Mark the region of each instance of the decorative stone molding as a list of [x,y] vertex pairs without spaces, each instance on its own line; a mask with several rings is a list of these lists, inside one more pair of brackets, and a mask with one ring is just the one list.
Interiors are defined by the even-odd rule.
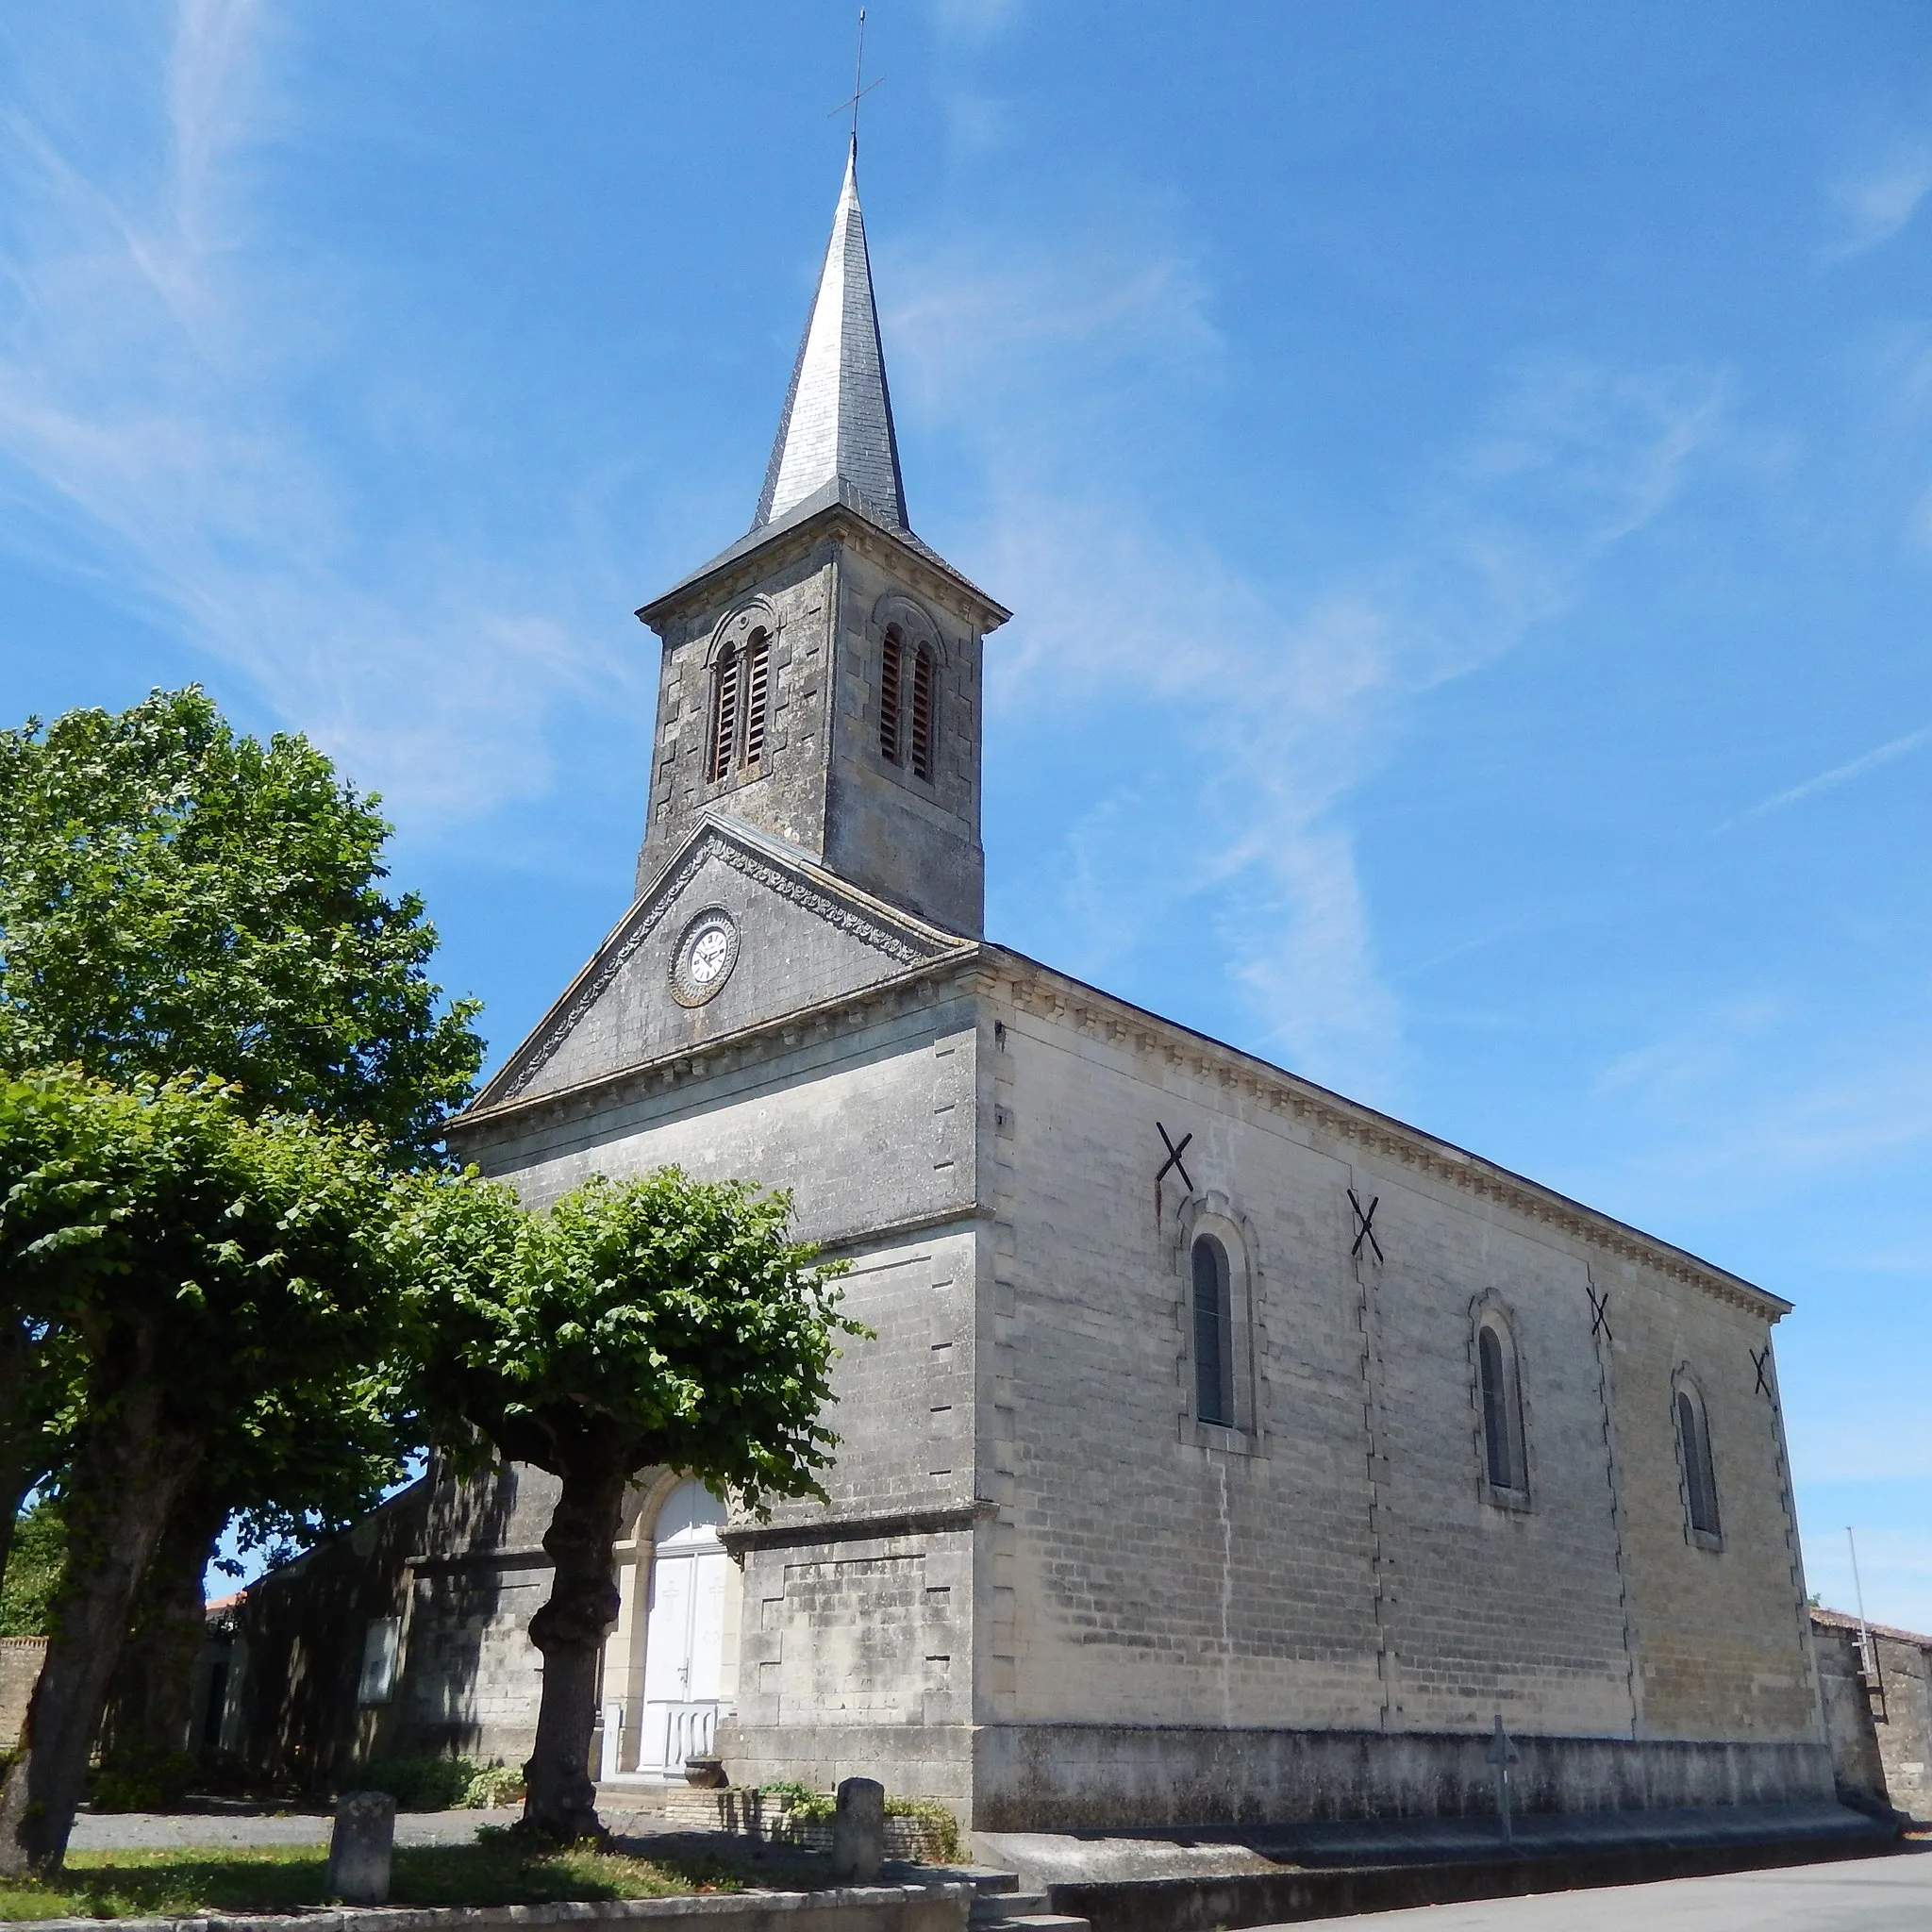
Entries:
[[632,913],[565,996],[554,1021],[525,1047],[505,1074],[497,1092],[488,1097],[491,1107],[520,1098],[543,1067],[657,929],[705,864],[715,858],[774,893],[903,965],[936,957],[940,947],[917,943],[852,904],[836,899],[739,843],[717,824],[703,827],[684,859]]
[[999,992],[1016,1008],[1087,1031],[1100,1013],[1112,1009],[1135,1024],[1134,1042],[1157,1080],[1167,1071],[1180,1070],[1204,1083],[1240,1080],[1257,1103],[1418,1174],[1507,1208],[1593,1249],[1689,1286],[1773,1324],[1790,1311],[1790,1304],[1695,1257],[1455,1146],[1242,1053],[1060,976],[1031,959],[1002,952]]
[[[1180,1025],[1057,974],[1047,967],[1000,947],[982,943],[952,953],[939,950],[895,977],[702,1046],[528,1101],[519,1099],[533,1074],[513,1063],[516,1080],[475,1111],[477,1125],[514,1108],[546,1109],[539,1118],[571,1118],[593,1112],[631,1092],[667,1090],[693,1074],[766,1057],[793,1029],[809,1028],[824,1036],[857,1028],[890,1011],[972,993],[1003,998],[1019,1011],[1091,1024],[1118,1016],[1155,1082],[1181,1069],[1206,1081],[1225,1067],[1250,1081],[1254,1103],[1435,1182],[1496,1204],[1565,1235],[1591,1250],[1689,1286],[1771,1324],[1790,1311],[1790,1304],[1688,1253],[1458,1148]],[[575,993],[556,1035],[559,1041],[589,1000]]]
[[875,1540],[970,1529],[978,1522],[993,1520],[999,1513],[997,1503],[977,1497],[966,1504],[775,1524],[735,1524],[721,1530],[721,1540],[734,1558],[752,1549]]

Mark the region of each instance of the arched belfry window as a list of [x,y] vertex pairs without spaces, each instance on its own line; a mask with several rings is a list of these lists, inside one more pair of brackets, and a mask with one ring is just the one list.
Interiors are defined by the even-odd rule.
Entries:
[[1192,1241],[1192,1309],[1197,1421],[1227,1427],[1235,1426],[1232,1297],[1229,1260],[1225,1248],[1216,1237],[1204,1233]]
[[929,641],[909,642],[897,624],[888,625],[881,641],[879,690],[879,751],[884,761],[908,769],[917,779],[931,783],[936,765],[938,683],[938,657]]
[[1504,1322],[1493,1314],[1484,1317],[1477,1327],[1477,1360],[1485,1477],[1491,1491],[1517,1497],[1526,1494],[1528,1486],[1524,1437],[1520,1372],[1514,1343]]
[[754,774],[762,765],[768,734],[770,642],[767,631],[758,627],[741,643],[727,642],[714,659],[706,773],[708,781],[716,783],[737,774]]
[[1675,1397],[1676,1422],[1687,1511],[1691,1530],[1697,1538],[1713,1543],[1721,1534],[1714,1470],[1710,1448],[1707,1410],[1699,1391],[1687,1380],[1679,1380]]

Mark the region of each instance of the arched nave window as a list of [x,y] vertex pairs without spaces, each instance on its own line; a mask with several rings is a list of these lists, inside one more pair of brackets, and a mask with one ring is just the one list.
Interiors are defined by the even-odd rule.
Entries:
[[1485,1473],[1490,1489],[1516,1496],[1526,1494],[1528,1485],[1524,1439],[1520,1374],[1514,1341],[1501,1317],[1491,1311],[1481,1318],[1476,1337]]
[[1203,1233],[1192,1243],[1192,1306],[1197,1421],[1227,1427],[1235,1426],[1232,1297],[1229,1260],[1225,1248],[1214,1235]]
[[1710,1448],[1707,1410],[1700,1391],[1686,1377],[1679,1377],[1675,1397],[1676,1423],[1687,1512],[1692,1534],[1714,1543],[1721,1534],[1714,1470]]

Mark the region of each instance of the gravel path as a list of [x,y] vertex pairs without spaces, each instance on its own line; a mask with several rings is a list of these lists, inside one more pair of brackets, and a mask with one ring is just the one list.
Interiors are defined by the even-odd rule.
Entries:
[[[164,1814],[128,1813],[108,1814],[81,1813],[69,1843],[75,1850],[167,1849],[326,1844],[333,1824],[329,1812],[306,1810],[276,1813],[239,1807]],[[395,1840],[399,1845],[468,1843],[480,1824],[508,1825],[521,1815],[520,1807],[493,1810],[466,1809],[398,1814]]]

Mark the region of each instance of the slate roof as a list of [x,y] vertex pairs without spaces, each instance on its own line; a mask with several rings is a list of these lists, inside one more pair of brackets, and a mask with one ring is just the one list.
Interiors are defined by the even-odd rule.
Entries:
[[916,536],[907,522],[904,488],[856,175],[856,139],[851,148],[822,274],[799,348],[754,523],[746,534],[637,611],[649,624],[680,594],[830,508],[842,508],[891,537],[971,592],[996,625],[1011,614]]
[[753,527],[769,525],[836,480],[848,485],[864,502],[866,514],[890,530],[907,529],[905,498],[864,229],[856,183],[857,140],[854,136],[822,275],[798,353]]

